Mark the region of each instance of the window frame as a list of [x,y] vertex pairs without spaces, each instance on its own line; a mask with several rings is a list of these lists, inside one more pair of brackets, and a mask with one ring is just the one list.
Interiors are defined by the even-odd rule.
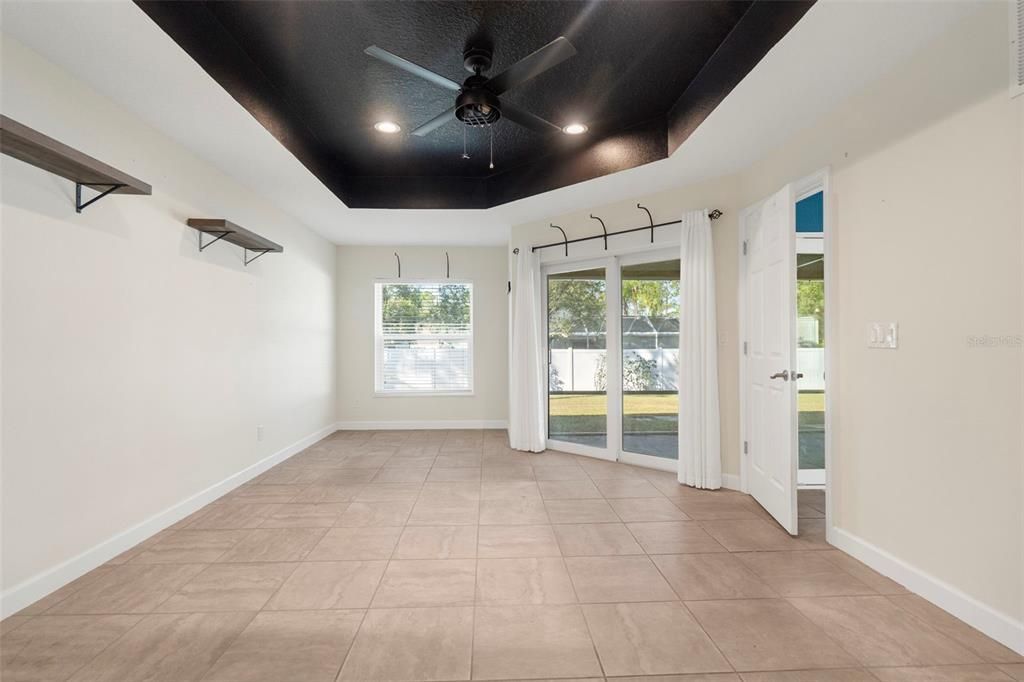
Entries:
[[[474,348],[475,326],[475,307],[474,282],[468,279],[414,278],[385,278],[374,280],[374,397],[381,398],[452,397],[471,397],[475,395],[475,359]],[[469,358],[468,369],[468,389],[455,391],[423,390],[384,390],[383,385],[383,371],[382,364],[385,336],[383,332],[383,287],[391,284],[400,285],[465,285],[469,287],[469,334],[412,334],[392,335],[387,338],[401,338],[431,340],[466,340]]]

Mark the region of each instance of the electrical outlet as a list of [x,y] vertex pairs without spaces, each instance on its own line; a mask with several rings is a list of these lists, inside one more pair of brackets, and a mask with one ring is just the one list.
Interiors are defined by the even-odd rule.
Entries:
[[868,348],[879,349],[894,349],[898,348],[898,323],[894,322],[883,323],[881,322],[873,322],[868,324]]
[[256,428],[256,436],[257,442],[262,442],[264,439],[264,426],[259,424]]

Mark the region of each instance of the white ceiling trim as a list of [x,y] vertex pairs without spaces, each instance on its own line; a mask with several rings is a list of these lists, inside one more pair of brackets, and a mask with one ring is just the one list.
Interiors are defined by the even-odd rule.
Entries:
[[158,130],[261,195],[329,240],[341,244],[504,244],[513,225],[697,182],[739,171],[832,110],[973,9],[971,2],[878,2],[820,1],[738,86],[685,143],[668,159],[485,210],[349,209],[138,8],[126,0],[91,2],[11,0],[3,2],[1,29],[133,113]]

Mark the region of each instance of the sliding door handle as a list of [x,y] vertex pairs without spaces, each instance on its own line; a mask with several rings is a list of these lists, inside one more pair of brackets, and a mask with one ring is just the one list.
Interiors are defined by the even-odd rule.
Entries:
[[769,379],[781,379],[785,381],[789,380],[789,370],[784,370],[774,374],[769,377]]

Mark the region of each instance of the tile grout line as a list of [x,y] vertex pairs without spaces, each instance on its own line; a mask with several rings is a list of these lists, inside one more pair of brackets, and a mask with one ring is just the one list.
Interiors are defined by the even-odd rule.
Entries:
[[359,623],[352,636],[351,641],[340,661],[337,671],[332,679],[336,682],[340,682],[344,666],[355,646],[358,637],[366,620],[366,618],[369,612],[369,608],[365,608],[362,612]]
[[216,665],[252,624],[260,613],[258,610],[251,617],[244,627],[240,628],[236,635],[227,644],[217,657],[203,673],[199,680],[203,680],[207,679],[210,673],[216,666]]
[[707,639],[730,668],[739,675],[733,663],[725,654],[693,612],[689,608],[658,564],[650,558],[650,554],[644,550],[649,562],[653,565],[676,597],[680,605],[704,634]]

